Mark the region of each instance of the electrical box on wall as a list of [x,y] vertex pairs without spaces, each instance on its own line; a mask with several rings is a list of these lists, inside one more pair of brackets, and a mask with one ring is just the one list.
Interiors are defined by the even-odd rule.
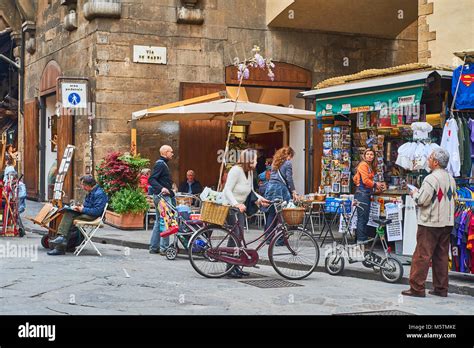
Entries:
[[167,64],[167,47],[145,46],[141,46],[133,45],[133,62],[137,63],[158,64]]

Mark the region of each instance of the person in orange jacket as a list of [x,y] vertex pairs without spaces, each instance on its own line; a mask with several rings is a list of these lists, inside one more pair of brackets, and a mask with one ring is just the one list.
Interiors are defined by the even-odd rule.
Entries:
[[369,219],[371,196],[375,189],[380,190],[382,187],[382,183],[374,182],[374,178],[376,170],[375,151],[369,148],[364,151],[362,160],[357,167],[356,173],[353,179],[356,189],[354,199],[361,203],[360,208],[357,208],[357,226],[356,233],[357,243],[362,243],[368,240],[366,229]]

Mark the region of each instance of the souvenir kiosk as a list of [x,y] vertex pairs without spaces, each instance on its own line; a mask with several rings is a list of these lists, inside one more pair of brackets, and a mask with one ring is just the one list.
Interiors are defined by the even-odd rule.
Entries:
[[[392,219],[393,223],[387,226],[386,237],[396,254],[412,255],[416,233],[416,213],[412,214],[408,193],[407,184],[419,186],[426,175],[427,161],[431,147],[441,142],[442,125],[446,116],[445,108],[450,101],[450,95],[452,71],[434,68],[423,64],[411,64],[394,68],[363,71],[354,75],[338,77],[321,82],[315,89],[302,94],[303,98],[314,99],[316,103],[316,118],[323,135],[321,181],[319,189],[330,196],[339,196],[355,192],[352,180],[361,155],[368,146],[375,150],[377,164],[376,181],[384,182],[386,190],[374,196],[371,208],[369,226],[376,226],[372,219],[382,216]],[[409,229],[411,225],[415,226],[415,231]],[[374,227],[369,233],[375,233]],[[409,147],[409,151],[402,151]],[[398,156],[401,149],[402,156]]]

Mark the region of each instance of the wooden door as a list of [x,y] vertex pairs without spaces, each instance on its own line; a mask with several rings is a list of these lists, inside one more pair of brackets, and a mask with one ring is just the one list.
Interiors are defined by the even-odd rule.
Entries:
[[[67,145],[74,145],[73,130],[73,115],[62,115],[58,120],[57,128],[58,134],[57,159],[58,169],[59,167]],[[64,191],[63,200],[65,202],[69,202],[73,197],[73,165],[74,161],[72,161],[64,181],[63,190]]]
[[[179,183],[185,180],[187,170],[191,169],[196,172],[196,179],[200,181],[203,186],[217,186],[219,177],[220,163],[217,162],[218,155],[218,151],[225,148],[226,136],[226,121],[180,121],[179,152]],[[225,90],[225,85],[219,84],[181,83],[180,98],[182,100],[205,95]]]
[[23,168],[24,172],[24,180],[27,190],[27,197],[30,199],[39,200],[39,111],[37,99],[32,99],[34,100],[25,101],[24,110],[24,164]]

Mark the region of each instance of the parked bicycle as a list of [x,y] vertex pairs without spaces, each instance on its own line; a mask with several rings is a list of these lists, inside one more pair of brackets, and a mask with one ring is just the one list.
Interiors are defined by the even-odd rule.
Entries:
[[[338,275],[343,272],[345,265],[345,258],[350,263],[362,262],[365,267],[374,269],[374,271],[380,271],[383,280],[390,283],[395,283],[400,281],[403,276],[403,266],[399,260],[391,256],[391,251],[385,238],[385,227],[393,221],[389,219],[374,219],[373,221],[378,224],[375,237],[368,240],[360,244],[349,244],[348,236],[352,237],[351,228],[352,220],[354,215],[358,209],[364,209],[360,206],[366,203],[358,202],[356,199],[353,203],[356,209],[353,210],[344,225],[342,242],[336,244],[325,258],[325,268],[328,273],[332,275]],[[384,251],[384,256],[380,256],[374,252],[374,248],[378,240],[380,240]],[[360,252],[359,246],[368,244],[372,243],[369,250],[365,250],[362,257],[357,257],[356,253]]]
[[[279,200],[269,202],[274,205],[276,212],[276,222],[269,227],[270,231],[266,231],[256,239],[248,243],[245,241],[243,229],[237,222],[231,226],[226,225],[222,226],[212,225],[207,226],[197,232],[191,237],[188,247],[191,265],[201,275],[210,278],[220,278],[232,272],[235,267],[255,267],[259,260],[259,252],[269,241],[268,254],[270,263],[278,274],[285,278],[295,280],[306,278],[314,271],[318,264],[320,255],[318,243],[310,233],[302,228],[289,226],[285,222],[282,216],[282,209],[286,203]],[[230,214],[238,214],[238,209],[231,208]],[[249,248],[250,244],[260,242],[255,248]]]

